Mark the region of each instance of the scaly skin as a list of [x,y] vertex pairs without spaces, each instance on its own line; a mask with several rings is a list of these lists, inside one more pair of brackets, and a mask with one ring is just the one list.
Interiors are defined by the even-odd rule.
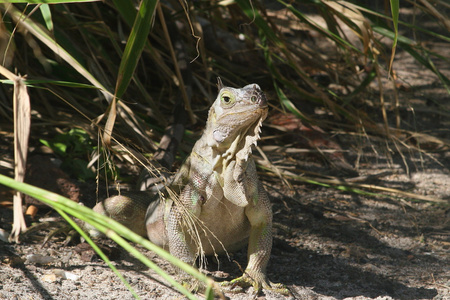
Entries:
[[[191,154],[175,177],[174,181],[166,189],[158,202],[151,202],[145,217],[145,224],[148,237],[154,243],[169,250],[172,255],[193,266],[197,257],[235,250],[242,247],[248,242],[248,264],[243,276],[222,285],[232,290],[237,286],[253,286],[256,293],[263,289],[270,289],[284,294],[288,291],[280,285],[271,283],[266,277],[265,270],[270,256],[272,241],[272,214],[269,199],[257,176],[255,164],[251,152],[258,139],[262,122],[267,116],[268,109],[266,97],[257,84],[251,84],[239,89],[224,87],[219,79],[219,94],[210,110],[204,133],[194,146]],[[120,210],[104,212],[117,220],[116,214],[129,206],[135,207],[135,201],[149,201],[149,196],[120,196],[113,201],[120,202]],[[141,232],[140,222],[144,226],[144,221],[134,221],[131,229],[137,232]]]

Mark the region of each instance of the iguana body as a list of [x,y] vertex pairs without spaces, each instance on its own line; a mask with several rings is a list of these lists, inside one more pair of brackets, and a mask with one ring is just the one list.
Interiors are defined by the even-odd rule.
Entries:
[[[238,249],[248,243],[248,265],[243,276],[232,281],[233,285],[253,285],[258,292],[261,288],[272,288],[264,273],[270,256],[272,241],[272,213],[268,197],[257,176],[254,160],[251,155],[251,148],[259,140],[260,127],[268,112],[267,99],[257,84],[251,84],[239,89],[224,87],[219,79],[219,94],[210,110],[204,133],[194,146],[191,154],[179,171],[170,185],[156,201],[137,192],[113,197],[97,205],[95,210],[108,214],[141,235],[146,232],[152,242],[169,250],[171,254],[192,265],[199,255],[209,255]],[[144,220],[143,208],[148,205]]]

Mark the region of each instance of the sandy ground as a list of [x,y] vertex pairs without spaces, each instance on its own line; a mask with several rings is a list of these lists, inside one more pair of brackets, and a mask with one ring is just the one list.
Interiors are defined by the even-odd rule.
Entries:
[[[293,294],[290,298],[267,292],[262,297],[270,299],[450,299],[449,242],[449,206],[441,206],[428,203],[378,197],[369,197],[308,185],[297,185],[292,189],[277,185],[265,184],[272,198],[274,215],[274,243],[267,276],[274,282],[283,282]],[[49,231],[43,230],[17,245],[0,242],[0,299],[131,299],[132,295],[105,263],[87,251],[78,252],[80,245],[64,246],[62,237],[51,240],[45,247],[41,248],[42,239]],[[450,177],[449,170],[427,160],[432,166],[407,176],[400,165],[365,164],[368,173],[385,174],[368,183],[404,189],[416,193],[447,199],[450,194]],[[166,285],[160,277],[111,242],[105,241],[102,248],[109,251],[113,263],[125,277],[136,292],[143,299],[169,298],[178,299],[183,297]],[[234,278],[240,274],[239,265],[225,257],[220,257],[220,267],[213,259],[209,259],[209,274],[219,280]],[[246,265],[246,254],[244,249],[230,257],[242,266]],[[144,250],[144,252],[166,270],[173,273],[173,269],[165,262]],[[51,259],[50,263],[34,263],[29,256],[38,254]],[[246,299],[251,297],[251,289],[246,293],[226,295],[233,299]],[[4,215],[12,211],[2,209],[2,221],[10,219]],[[450,152],[446,152],[447,165]]]

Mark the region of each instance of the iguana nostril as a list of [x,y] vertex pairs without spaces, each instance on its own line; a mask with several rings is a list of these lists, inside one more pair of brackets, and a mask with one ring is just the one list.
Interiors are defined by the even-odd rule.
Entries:
[[259,91],[256,101],[257,104],[262,107],[266,107],[267,105],[267,99],[265,95],[262,91]]

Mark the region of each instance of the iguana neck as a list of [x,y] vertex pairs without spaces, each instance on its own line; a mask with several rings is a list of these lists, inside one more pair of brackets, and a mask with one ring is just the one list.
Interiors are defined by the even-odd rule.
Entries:
[[212,135],[215,128],[212,124],[208,124],[201,139],[198,141],[193,150],[197,155],[201,156],[206,163],[210,165],[211,171],[215,171],[221,174],[226,170],[232,161],[236,162],[235,166],[238,166],[244,170],[247,163],[252,153],[252,147],[257,145],[257,141],[260,139],[260,135],[262,123],[266,116],[264,115],[252,124],[246,126],[237,132],[229,143],[217,145],[208,145],[208,136]]

